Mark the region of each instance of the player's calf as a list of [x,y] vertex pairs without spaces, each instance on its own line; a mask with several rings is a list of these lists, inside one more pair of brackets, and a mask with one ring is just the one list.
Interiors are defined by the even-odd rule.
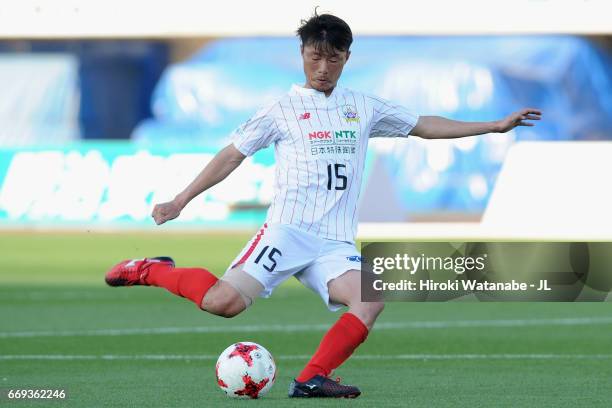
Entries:
[[356,316],[365,324],[368,329],[371,329],[379,315],[381,314],[384,309],[384,302],[362,302],[360,299],[350,303],[349,306],[349,312]]

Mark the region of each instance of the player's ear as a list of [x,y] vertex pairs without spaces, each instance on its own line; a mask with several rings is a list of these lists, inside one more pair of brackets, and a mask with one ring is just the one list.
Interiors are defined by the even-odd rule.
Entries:
[[300,52],[303,57],[304,54],[304,46],[302,43],[300,46]]
[[351,52],[352,51],[348,50],[346,52],[346,58],[345,62],[348,62],[349,58],[351,54]]

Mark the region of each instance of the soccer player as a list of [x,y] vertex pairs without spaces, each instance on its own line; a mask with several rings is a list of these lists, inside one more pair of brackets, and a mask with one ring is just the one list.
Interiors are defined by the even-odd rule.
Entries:
[[232,134],[232,143],[222,149],[191,183],[171,201],[154,206],[152,216],[158,225],[178,217],[190,200],[226,178],[245,158],[270,145],[274,145],[276,164],[274,195],[265,223],[233,261],[220,279],[204,268],[177,268],[171,258],[162,257],[123,261],[107,272],[106,281],[111,286],[147,285],[161,287],[192,301],[202,310],[224,317],[233,317],[245,310],[258,297],[268,297],[279,284],[293,276],[320,296],[332,312],[346,305],[348,309],[324,336],[314,355],[289,387],[289,397],[357,397],[361,393],[357,387],[342,384],[329,378],[332,371],[343,363],[366,338],[383,308],[383,302],[362,302],[360,290],[360,255],[354,244],[357,222],[357,207],[368,140],[375,137],[406,137],[410,135],[428,139],[457,138],[495,132],[506,132],[517,126],[533,126],[532,120],[540,120],[541,111],[527,107],[495,122],[460,122],[436,116],[416,116],[400,106],[378,97],[338,86],[338,81],[351,53],[352,33],[347,23],[334,15],[316,13],[297,30],[306,81],[303,86],[293,85],[289,92],[260,110]]

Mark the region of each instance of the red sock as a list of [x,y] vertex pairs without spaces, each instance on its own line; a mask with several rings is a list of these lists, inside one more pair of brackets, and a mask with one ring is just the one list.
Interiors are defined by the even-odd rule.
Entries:
[[300,382],[304,382],[317,375],[329,376],[332,371],[343,363],[366,338],[368,334],[368,329],[358,317],[351,313],[344,313],[340,318],[329,330],[323,338],[317,350],[311,359],[296,380]]
[[200,268],[174,268],[166,264],[160,263],[153,263],[150,267],[147,277],[145,278],[145,282],[150,285],[165,288],[173,294],[192,300],[199,308],[207,291],[217,282],[218,278],[206,269]]

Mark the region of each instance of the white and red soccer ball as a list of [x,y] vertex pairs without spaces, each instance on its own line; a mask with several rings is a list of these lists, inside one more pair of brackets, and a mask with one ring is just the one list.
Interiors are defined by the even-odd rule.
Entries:
[[216,377],[218,385],[229,397],[236,398],[249,398],[253,399],[262,397],[270,391],[276,379],[276,366],[272,355],[262,346],[253,342],[240,342],[231,345],[222,352],[216,364]]

